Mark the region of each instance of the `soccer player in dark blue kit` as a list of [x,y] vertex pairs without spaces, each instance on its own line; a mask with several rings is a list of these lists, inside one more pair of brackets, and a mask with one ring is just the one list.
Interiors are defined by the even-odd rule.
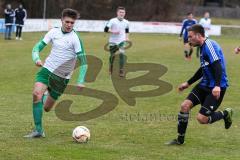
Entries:
[[232,117],[233,111],[230,107],[222,111],[216,111],[220,105],[223,99],[226,90],[228,86],[228,82],[225,65],[225,61],[223,53],[218,43],[210,39],[205,38],[204,28],[201,25],[197,24],[192,26],[188,29],[188,38],[190,43],[195,47],[200,46],[200,66],[196,73],[188,81],[183,83],[178,87],[179,91],[182,91],[187,88],[192,84],[200,79],[201,79],[199,83],[194,87],[188,96],[181,105],[180,111],[178,115],[178,138],[166,143],[169,145],[180,145],[184,143],[185,135],[188,123],[189,113],[192,108],[197,105],[201,103],[201,106],[197,116],[197,120],[198,120],[200,124],[211,124],[215,122],[223,119],[225,124],[225,128],[228,129],[232,126]]
[[188,34],[187,29],[191,26],[195,24],[197,24],[197,20],[193,19],[193,15],[192,13],[188,13],[187,15],[187,19],[184,19],[182,24],[182,28],[181,30],[179,38],[180,36],[180,40],[183,35],[184,51],[185,57],[188,61],[189,59],[190,61],[191,57],[193,51],[193,47],[189,44],[188,39]]

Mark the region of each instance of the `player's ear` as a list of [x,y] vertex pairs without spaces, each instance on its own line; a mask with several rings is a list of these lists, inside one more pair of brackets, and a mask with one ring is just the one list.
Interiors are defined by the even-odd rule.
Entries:
[[199,32],[198,34],[197,32],[196,37],[199,38],[200,36]]

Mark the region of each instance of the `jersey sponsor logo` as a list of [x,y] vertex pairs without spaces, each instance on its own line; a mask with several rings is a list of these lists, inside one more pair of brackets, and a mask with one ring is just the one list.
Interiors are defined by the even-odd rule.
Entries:
[[209,64],[210,63],[204,60],[205,61],[201,62],[201,66],[204,67],[208,66]]
[[214,106],[210,106],[210,109],[213,110],[214,108]]
[[209,62],[205,61],[204,62],[204,66],[208,66],[209,64]]

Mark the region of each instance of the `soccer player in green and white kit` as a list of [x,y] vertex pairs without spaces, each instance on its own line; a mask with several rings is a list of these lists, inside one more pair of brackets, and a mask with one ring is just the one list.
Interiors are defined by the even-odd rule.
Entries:
[[[109,43],[111,43],[110,48],[109,67],[109,71],[110,75],[112,74],[113,70],[113,65],[115,56],[114,55],[117,50],[114,48],[118,47],[116,46],[122,43],[121,42],[130,40],[129,39],[128,37],[129,31],[129,22],[125,19],[124,19],[126,12],[125,8],[123,7],[118,7],[117,10],[117,17],[110,19],[110,20],[107,24],[104,30],[105,32],[109,32],[111,34],[109,39]],[[124,52],[125,54],[124,46],[124,42],[123,44],[122,42],[123,46],[120,46],[119,51],[120,52],[119,57],[120,61],[119,62],[120,69],[119,71],[119,75],[120,77],[124,77]]]
[[[62,20],[62,27],[58,28],[54,28],[49,31],[42,40],[39,41],[34,47],[32,53],[32,57],[34,62],[38,67],[42,67],[39,71],[36,76],[36,81],[33,90],[33,114],[35,129],[30,133],[24,137],[28,138],[32,138],[45,137],[44,131],[42,125],[42,119],[43,105],[46,112],[50,111],[53,106],[55,102],[63,92],[67,85],[75,67],[76,59],[79,59],[81,63],[79,76],[77,82],[77,86],[80,91],[84,86],[85,77],[87,70],[87,64],[86,59],[85,52],[83,48],[82,43],[77,32],[73,30],[73,28],[75,21],[79,16],[78,12],[72,9],[64,9],[62,12],[61,22]],[[52,44],[51,54],[46,58],[44,65],[40,59],[39,54],[48,43]],[[44,92],[48,90],[49,94],[45,98]]]

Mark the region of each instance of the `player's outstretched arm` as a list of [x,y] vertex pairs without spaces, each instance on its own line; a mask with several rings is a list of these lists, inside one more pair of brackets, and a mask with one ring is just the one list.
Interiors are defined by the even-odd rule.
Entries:
[[36,43],[34,47],[33,46],[32,55],[32,59],[35,64],[40,67],[42,66],[42,64],[41,60],[39,56],[39,54],[47,44],[41,40],[37,43]]
[[194,83],[198,80],[203,76],[202,69],[200,66],[199,68],[195,73],[195,74],[186,82],[190,85]]
[[77,81],[77,85],[79,89],[81,89],[85,87],[84,85],[86,73],[87,73],[87,68],[88,68],[86,56],[84,52],[79,52],[78,51],[77,56],[80,61],[80,65],[79,74]]
[[183,32],[185,29],[185,22],[183,22],[180,34],[179,33],[179,38],[181,38],[183,34]]
[[183,91],[185,89],[187,89],[190,85],[194,83],[198,80],[203,76],[202,70],[201,66],[196,72],[188,81],[183,83],[180,85],[179,84],[178,91],[182,92],[180,91]]
[[181,84],[178,86],[178,91],[181,92],[186,89],[190,86],[188,83],[189,82],[185,82]]

